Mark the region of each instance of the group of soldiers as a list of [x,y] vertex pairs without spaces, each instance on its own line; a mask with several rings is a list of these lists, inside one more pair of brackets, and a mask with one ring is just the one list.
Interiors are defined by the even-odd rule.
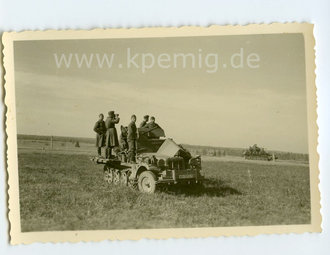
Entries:
[[[119,147],[119,142],[117,132],[115,125],[119,123],[120,119],[118,114],[113,111],[109,111],[108,116],[104,122],[104,115],[101,113],[97,122],[96,122],[93,130],[96,132],[96,144],[98,156],[102,158],[102,147],[105,147],[105,156],[108,160],[112,157],[112,153],[114,148]],[[138,130],[136,126],[136,115],[133,114],[131,117],[131,121],[128,126],[124,128],[127,132],[124,139],[121,138],[125,144],[121,146],[123,148],[128,147],[128,157],[130,162],[135,162],[137,147],[137,141],[139,134]],[[158,126],[155,122],[155,117],[151,117],[149,122],[149,116],[145,115],[139,127],[140,128],[152,129]],[[122,133],[123,136],[123,130]]]

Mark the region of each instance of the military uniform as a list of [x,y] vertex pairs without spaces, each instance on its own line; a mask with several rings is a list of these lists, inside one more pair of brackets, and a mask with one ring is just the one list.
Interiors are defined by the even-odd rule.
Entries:
[[107,149],[107,158],[110,158],[111,156],[111,150],[114,146],[115,147],[119,146],[117,131],[115,127],[115,124],[119,123],[119,119],[118,117],[110,116],[112,117],[107,117],[105,124],[107,130],[106,133],[106,138],[105,145]]
[[150,122],[148,123],[143,127],[149,129],[154,129],[160,126],[156,123],[154,122]]
[[128,126],[128,131],[127,140],[129,149],[128,151],[129,161],[131,162],[135,162],[136,153],[137,147],[137,141],[136,143],[137,137],[137,128],[135,122],[131,122]]
[[105,146],[106,130],[105,122],[102,120],[98,120],[95,124],[93,129],[96,133],[96,144],[98,155],[101,156],[101,147],[103,147]]
[[145,120],[143,120],[140,125],[139,128],[142,128],[146,126],[147,125],[147,121]]
[[122,151],[126,151],[128,149],[127,134],[127,127],[121,126],[120,144],[121,149]]

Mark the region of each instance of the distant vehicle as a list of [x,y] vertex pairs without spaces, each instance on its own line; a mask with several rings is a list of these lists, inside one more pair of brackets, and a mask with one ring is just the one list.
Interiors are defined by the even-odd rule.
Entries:
[[255,145],[248,147],[250,148],[243,152],[243,155],[245,159],[254,160],[265,160],[270,161],[272,160],[274,161],[278,158],[273,154],[271,154],[265,151],[265,149],[257,146],[257,144],[253,144]]
[[104,164],[104,177],[105,181],[116,185],[120,184],[126,186],[137,187],[139,191],[147,193],[154,193],[158,185],[185,184],[195,185],[202,184],[204,178],[201,172],[201,156],[193,156],[185,149],[180,145],[176,144],[171,138],[165,138],[165,134],[163,129],[158,126],[152,129],[138,128],[139,136],[137,143],[137,150],[136,163],[132,163],[128,162],[128,155],[126,150],[122,151],[118,151],[116,157],[110,159],[106,159],[94,156],[91,160],[97,164]]

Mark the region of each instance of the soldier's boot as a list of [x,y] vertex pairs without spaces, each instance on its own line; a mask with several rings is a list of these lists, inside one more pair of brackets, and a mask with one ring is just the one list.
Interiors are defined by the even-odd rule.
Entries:
[[111,148],[106,148],[106,158],[109,159],[111,158]]

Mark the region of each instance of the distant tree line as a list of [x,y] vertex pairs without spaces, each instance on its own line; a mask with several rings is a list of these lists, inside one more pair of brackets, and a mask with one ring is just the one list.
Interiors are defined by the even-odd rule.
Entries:
[[[81,143],[95,143],[95,139],[93,138],[72,137],[57,136],[53,136],[53,141],[62,142],[69,142],[75,144],[77,141]],[[48,142],[51,138],[51,136],[37,135],[32,135],[18,134],[17,137],[18,139],[23,140],[31,140],[42,141],[47,140]]]
[[307,154],[299,153],[285,152],[281,152],[275,151],[277,152],[271,152],[270,150],[270,153],[275,153],[278,158],[278,159],[283,160],[291,160],[304,161],[308,162],[309,160],[309,155]]
[[[193,154],[197,155],[208,156],[213,156],[217,157],[230,156],[243,157],[246,150],[241,148],[216,147],[207,146],[189,145],[182,145],[186,148]],[[288,160],[303,161],[308,162],[309,158],[308,154],[288,152],[276,151],[269,150],[268,152],[270,155],[275,154],[277,159],[282,160]]]
[[[182,145],[187,149],[194,155],[210,156],[217,157],[232,156],[243,157],[245,149],[241,148],[217,147],[208,146],[190,145]],[[300,153],[287,152],[277,151],[273,151],[269,150],[268,153],[276,155],[279,160],[289,160],[306,161],[310,160],[308,154]],[[70,137],[58,136],[53,136],[53,141],[65,142],[69,142],[73,144],[77,147],[79,146],[79,143],[95,143],[95,139],[93,138]],[[51,136],[33,135],[28,135],[18,134],[17,138],[21,140],[41,140],[45,141],[45,140],[49,141]]]

